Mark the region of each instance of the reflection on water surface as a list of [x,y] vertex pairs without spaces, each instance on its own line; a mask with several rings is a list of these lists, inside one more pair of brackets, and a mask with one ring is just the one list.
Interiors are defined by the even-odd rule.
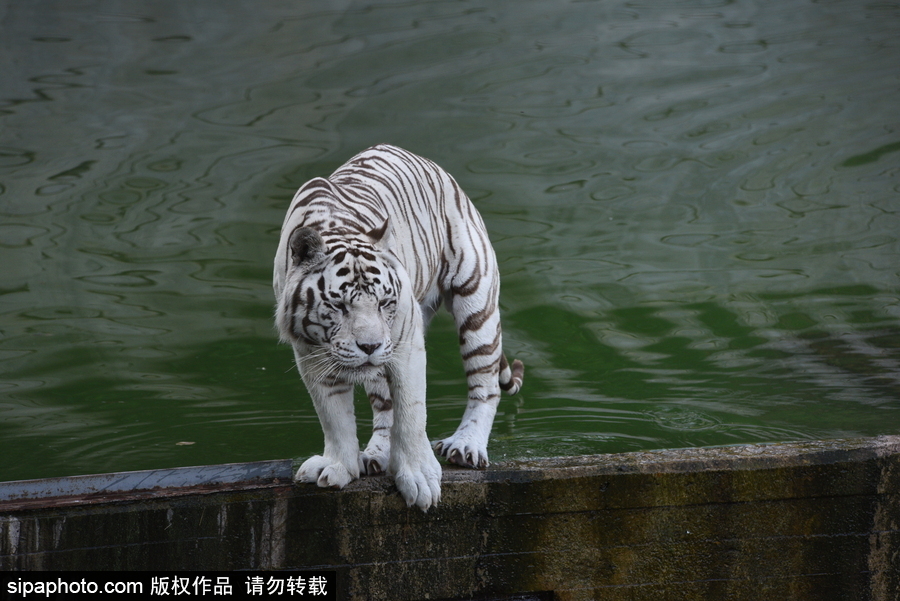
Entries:
[[[263,3],[164,2],[12,3],[0,11],[0,256],[0,480],[300,456],[319,451],[322,434],[286,347],[277,347],[272,326],[271,262],[283,213],[294,190],[309,177],[326,174],[358,150],[378,142],[396,143],[435,160],[456,176],[485,216],[501,262],[506,347],[529,366],[524,391],[501,403],[492,446],[495,458],[896,433],[900,425],[900,222],[900,128],[895,103],[900,80],[900,9],[891,3],[706,1],[538,2],[263,2]],[[465,386],[450,320],[436,319],[429,342],[429,434],[434,439],[452,432],[462,412]]]

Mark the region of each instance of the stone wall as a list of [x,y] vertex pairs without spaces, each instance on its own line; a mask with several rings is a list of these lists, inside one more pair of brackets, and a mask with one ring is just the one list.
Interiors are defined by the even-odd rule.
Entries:
[[425,514],[405,506],[387,478],[365,478],[340,491],[290,484],[288,461],[250,481],[192,481],[188,486],[159,487],[94,488],[81,495],[69,487],[63,496],[0,495],[0,569],[129,570],[337,569],[340,599],[456,599],[489,598],[651,600],[900,599],[900,436],[871,439],[648,452],[506,463],[482,472],[445,468],[442,504]]

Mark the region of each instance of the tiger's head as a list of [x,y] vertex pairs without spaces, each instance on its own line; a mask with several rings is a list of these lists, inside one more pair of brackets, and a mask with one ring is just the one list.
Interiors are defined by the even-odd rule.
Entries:
[[277,326],[285,342],[302,342],[312,347],[307,357],[316,371],[344,377],[352,381],[361,381],[374,377],[391,358],[394,350],[391,332],[397,309],[401,281],[396,272],[396,260],[389,251],[390,232],[387,220],[382,226],[365,233],[339,228],[320,233],[313,228],[300,226],[295,228],[289,236],[285,259],[285,285],[277,310]]

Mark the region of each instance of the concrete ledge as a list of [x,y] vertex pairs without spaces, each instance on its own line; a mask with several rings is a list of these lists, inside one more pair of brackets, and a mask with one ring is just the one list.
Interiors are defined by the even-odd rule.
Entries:
[[[0,569],[96,570],[101,569],[204,570],[325,568],[338,570],[339,599],[411,599],[531,598],[544,599],[863,599],[886,600],[900,597],[900,436],[869,439],[663,451],[505,463],[481,472],[445,468],[442,504],[427,514],[405,507],[388,478],[365,478],[338,492],[284,481],[286,462],[249,464],[250,479],[242,479],[240,465],[151,472],[90,477],[96,482],[158,482],[152,488],[121,485],[79,492],[73,482],[0,484]],[[198,472],[231,474],[205,480]]]

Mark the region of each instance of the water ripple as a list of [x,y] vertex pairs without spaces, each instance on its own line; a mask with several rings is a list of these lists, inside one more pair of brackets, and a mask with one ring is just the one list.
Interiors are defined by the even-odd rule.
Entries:
[[[77,3],[48,7],[39,1],[12,4],[4,18],[7,50],[0,104],[0,333],[1,479],[296,456],[321,450],[321,430],[286,349],[276,346],[271,324],[271,259],[285,208],[296,188],[311,177],[327,174],[358,150],[377,142],[394,142],[435,160],[456,176],[486,218],[503,273],[504,344],[530,367],[524,394],[500,403],[493,458],[888,433],[899,429],[900,318],[896,101],[896,6],[787,2],[777,6],[710,0],[553,3],[432,1],[365,6],[321,1],[266,6],[124,2],[118,15]],[[465,392],[453,323],[442,315],[429,340],[429,436],[451,433],[460,418]]]

